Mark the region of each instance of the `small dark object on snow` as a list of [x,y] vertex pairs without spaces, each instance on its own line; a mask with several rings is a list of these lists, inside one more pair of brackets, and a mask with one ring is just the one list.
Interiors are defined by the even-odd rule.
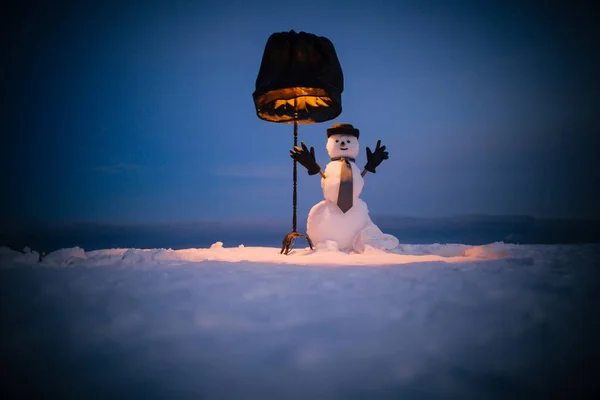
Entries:
[[282,248],[280,254],[284,254],[286,255],[290,253],[294,247],[294,240],[298,237],[305,237],[311,250],[313,249],[313,245],[311,240],[307,235],[299,233],[295,231],[292,231],[284,237],[282,244]]

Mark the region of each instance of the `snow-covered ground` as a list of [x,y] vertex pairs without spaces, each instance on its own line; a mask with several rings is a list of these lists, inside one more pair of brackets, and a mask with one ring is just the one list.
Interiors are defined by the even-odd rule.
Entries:
[[600,338],[600,245],[514,245],[495,243],[483,246],[451,245],[401,245],[392,253],[373,251],[361,255],[297,249],[289,256],[279,255],[279,249],[266,247],[227,247],[218,243],[206,249],[115,249],[88,251],[78,248],[57,250],[41,259],[35,251],[0,248],[1,383],[4,395],[8,390],[19,399],[32,393],[47,398],[145,398],[539,398],[561,394],[570,396],[599,390]]

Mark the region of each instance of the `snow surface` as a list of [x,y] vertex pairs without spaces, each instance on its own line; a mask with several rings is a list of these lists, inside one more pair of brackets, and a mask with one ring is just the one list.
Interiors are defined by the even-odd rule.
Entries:
[[372,251],[361,254],[296,249],[290,256],[279,255],[279,249],[266,247],[225,247],[219,241],[209,248],[177,250],[161,249],[114,249],[87,251],[77,248],[56,250],[41,259],[37,251],[0,248],[1,341],[0,348],[2,394],[57,396],[73,398],[531,398],[598,392],[600,276],[600,245],[510,245],[498,242],[483,246],[451,245],[401,245],[392,253]]

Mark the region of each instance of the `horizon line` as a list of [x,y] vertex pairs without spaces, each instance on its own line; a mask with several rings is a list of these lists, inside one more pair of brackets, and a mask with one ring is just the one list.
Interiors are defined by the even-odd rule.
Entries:
[[[47,221],[28,221],[7,223],[5,227],[0,228],[0,233],[5,233],[12,230],[17,230],[31,228],[57,228],[69,226],[86,225],[131,227],[136,226],[140,227],[147,226],[169,226],[201,224],[216,224],[223,223],[227,224],[236,223],[243,223],[244,225],[270,223],[270,224],[291,223],[291,218],[287,217],[265,218],[253,217],[231,218],[226,217],[224,218],[214,218],[182,220],[158,221],[109,221],[87,220]],[[600,223],[600,216],[579,217],[541,216],[536,216],[524,214],[488,214],[482,213],[456,214],[452,214],[440,216],[422,216],[399,214],[385,214],[372,214],[371,218],[375,220],[388,218],[410,220],[424,220],[428,221],[439,220],[482,219],[514,219],[543,221],[580,222],[593,222]],[[306,223],[307,217],[299,217],[297,221]]]

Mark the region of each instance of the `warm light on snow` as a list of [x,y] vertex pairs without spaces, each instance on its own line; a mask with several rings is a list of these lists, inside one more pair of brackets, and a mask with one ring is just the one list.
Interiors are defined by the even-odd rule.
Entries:
[[[81,263],[92,267],[97,261],[101,266],[113,262],[137,263],[152,262],[177,265],[183,262],[192,263],[207,261],[238,262],[246,261],[258,263],[327,266],[384,266],[430,262],[465,263],[477,261],[499,259],[507,256],[507,252],[515,246],[498,243],[483,246],[449,245],[402,245],[390,252],[376,249],[368,249],[362,253],[346,252],[325,248],[311,250],[310,248],[295,249],[287,256],[279,254],[280,249],[271,247],[246,247],[242,245],[235,247],[225,247],[222,242],[217,242],[208,248],[195,248],[178,250],[164,249],[112,249],[91,251],[87,252],[80,248],[61,249],[53,252],[44,257],[40,264],[44,266],[57,266]],[[28,264],[38,264],[39,255],[35,252],[26,254],[3,247],[0,256],[8,260]]]

